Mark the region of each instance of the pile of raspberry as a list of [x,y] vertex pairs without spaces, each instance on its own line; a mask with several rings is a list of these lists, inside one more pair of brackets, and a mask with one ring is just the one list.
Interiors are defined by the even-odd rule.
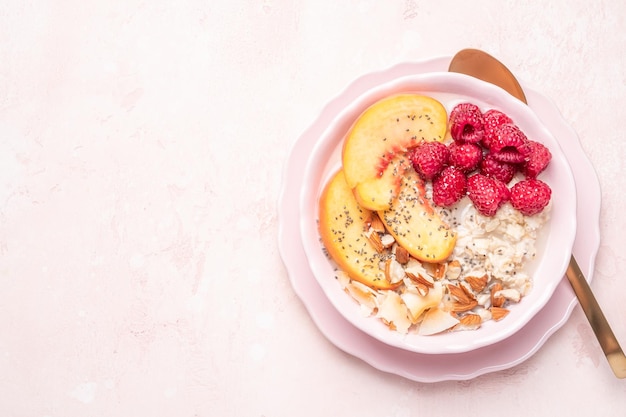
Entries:
[[[440,142],[424,142],[409,151],[409,158],[415,170],[423,179],[432,181],[434,203],[439,206],[450,207],[467,195],[479,212],[486,216],[494,216],[499,208],[508,201],[521,213],[529,216],[539,213],[548,205],[551,195],[551,187],[536,177],[547,168],[552,156],[548,148],[541,143],[528,139],[510,117],[498,110],[491,109],[483,113],[477,106],[471,103],[460,103],[454,107],[450,113],[449,122],[450,133],[453,141],[447,145]],[[522,173],[522,178],[510,185],[517,173]]]

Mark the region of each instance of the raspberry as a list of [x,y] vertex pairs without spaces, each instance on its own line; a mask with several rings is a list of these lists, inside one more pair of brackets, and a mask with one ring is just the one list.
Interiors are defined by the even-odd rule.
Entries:
[[424,179],[432,179],[439,173],[440,173],[448,161],[449,155],[449,150],[445,144],[435,141],[430,142],[424,142],[409,152],[408,156],[416,172]]
[[478,143],[482,139],[484,131],[484,124],[482,112],[480,110],[477,106],[471,103],[460,103],[454,107],[450,113],[449,121],[450,125],[450,132],[452,137],[455,141],[462,142]]
[[534,178],[546,168],[552,157],[551,153],[547,147],[540,143],[535,141],[528,141],[527,145],[529,150],[527,159],[522,168],[522,172],[529,178]]
[[491,147],[491,143],[495,140],[497,133],[497,129],[502,125],[508,123],[514,123],[510,117],[498,110],[491,109],[483,114],[484,124],[484,133],[482,141],[483,146],[488,149]]
[[540,212],[548,205],[551,197],[551,189],[546,183],[537,179],[533,178],[520,181],[511,188],[511,196],[510,200],[513,207],[525,215],[531,216]]
[[509,201],[511,196],[511,193],[509,189],[505,183],[497,179],[493,179],[496,190],[501,199],[500,200],[499,206],[500,206],[505,202]]
[[433,200],[436,205],[445,207],[449,207],[459,201],[466,194],[466,178],[464,173],[460,170],[454,167],[446,167],[433,181]]
[[516,165],[503,162],[496,160],[491,154],[487,154],[480,164],[480,173],[491,178],[494,178],[499,180],[506,184],[508,184],[512,180],[514,176],[517,171]]
[[452,142],[449,146],[450,157],[449,158],[449,164],[454,166],[467,174],[477,168],[482,159],[482,148],[478,145],[474,143],[464,143]]
[[486,216],[491,217],[495,215],[499,207],[510,198],[510,193],[505,184],[500,181],[481,174],[477,174],[470,176],[467,180],[467,191],[468,195],[478,212]]
[[528,140],[525,134],[514,124],[509,123],[501,125],[497,130],[495,139],[491,142],[489,150],[495,159],[502,162],[511,163],[520,163],[524,162],[529,152],[528,145],[527,147]]

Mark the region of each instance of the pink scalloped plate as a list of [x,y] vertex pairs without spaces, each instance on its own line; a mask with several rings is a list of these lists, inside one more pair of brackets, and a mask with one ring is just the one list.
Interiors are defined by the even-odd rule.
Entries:
[[[300,228],[299,192],[304,178],[308,159],[319,137],[342,109],[365,91],[380,84],[407,75],[447,70],[451,57],[439,57],[427,61],[403,63],[379,72],[367,74],[357,79],[326,105],[318,117],[293,145],[285,167],[279,205],[279,249],[288,273],[292,286],[321,332],[338,348],[362,360],[377,369],[420,382],[435,382],[449,380],[467,380],[486,373],[507,369],[521,363],[533,355],[548,339],[552,334],[565,324],[577,302],[566,278],[562,279],[547,305],[525,326],[510,337],[492,345],[462,353],[432,355],[413,352],[386,344],[366,334],[352,325],[335,309],[315,279],[304,250]],[[600,244],[599,219],[601,195],[596,173],[583,151],[577,136],[565,121],[554,104],[546,97],[524,85],[529,105],[560,144],[574,173],[577,198],[577,232],[573,252],[587,279],[591,281],[596,255]]]

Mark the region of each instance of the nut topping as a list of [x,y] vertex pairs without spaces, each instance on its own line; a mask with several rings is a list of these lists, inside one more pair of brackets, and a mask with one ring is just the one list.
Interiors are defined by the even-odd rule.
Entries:
[[465,278],[465,281],[469,284],[473,291],[477,292],[481,292],[486,286],[488,281],[488,278],[486,274],[481,277],[469,276]]

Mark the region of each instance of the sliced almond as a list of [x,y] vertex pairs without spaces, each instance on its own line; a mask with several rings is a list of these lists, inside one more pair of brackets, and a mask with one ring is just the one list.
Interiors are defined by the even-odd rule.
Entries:
[[447,288],[450,295],[457,301],[461,304],[468,304],[473,301],[473,296],[468,295],[467,291],[460,287],[452,284],[447,284]]
[[489,309],[492,315],[492,319],[495,321],[498,321],[505,317],[510,312],[508,309],[500,307],[492,307]]
[[470,286],[473,290],[477,292],[481,292],[486,286],[488,281],[488,278],[486,274],[481,277],[469,276],[465,278],[465,280]]
[[455,302],[452,306],[452,311],[458,313],[469,311],[476,307],[478,304],[476,300],[472,300],[467,303]]
[[372,245],[378,253],[380,253],[384,250],[384,246],[381,240],[381,239],[380,235],[376,232],[372,232],[369,237],[369,240]]
[[421,274],[416,274],[407,271],[406,274],[414,283],[423,285],[429,288],[433,288],[434,286],[434,282],[426,278]]
[[482,320],[482,319],[480,315],[476,314],[466,314],[460,318],[460,322],[459,324],[465,327],[476,329],[481,326]]
[[469,299],[474,300],[476,299],[476,297],[469,285],[466,283],[461,282],[458,286],[463,290]]

